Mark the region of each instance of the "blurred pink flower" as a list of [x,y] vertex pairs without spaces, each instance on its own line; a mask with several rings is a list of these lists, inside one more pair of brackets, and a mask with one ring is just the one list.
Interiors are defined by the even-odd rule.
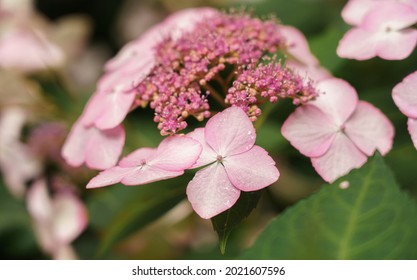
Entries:
[[125,185],[141,185],[157,181],[176,177],[182,175],[185,169],[190,168],[197,160],[201,152],[201,145],[190,137],[175,135],[164,139],[157,148],[140,148],[122,159],[117,166],[108,169],[101,172],[88,183],[87,188],[96,188],[115,184],[120,182]]
[[109,168],[115,165],[122,151],[125,140],[125,131],[123,127],[119,125],[111,129],[101,130],[93,126],[94,125],[87,126],[82,123],[83,117],[73,125],[73,126],[62,148],[62,155],[63,157],[69,165],[76,167],[80,166],[85,163],[89,168],[96,169],[104,169]]
[[22,130],[27,118],[26,113],[23,108],[15,106],[10,106],[0,112],[0,169],[6,185],[14,196],[20,198],[24,195],[26,188],[26,183],[40,174],[41,170],[41,165],[38,159],[34,157],[27,145],[21,142],[20,139]]
[[64,53],[59,46],[52,42],[48,37],[47,24],[40,19],[35,13],[32,1],[8,1],[0,1],[0,67],[17,69],[23,72],[28,73],[49,68],[53,68],[62,65],[65,59]]
[[377,150],[384,155],[391,149],[394,133],[394,129],[391,123],[379,110],[369,103],[364,101],[359,101],[355,89],[346,82],[340,79],[332,78],[317,82],[317,88],[321,93],[317,99],[297,108],[282,125],[282,134],[296,148],[304,155],[310,157],[315,169],[324,180],[331,182],[344,175],[354,168],[362,166],[367,160],[367,156],[371,156]]
[[243,110],[237,107],[233,106],[214,116],[207,122],[206,127],[197,129],[187,135],[200,142],[203,148],[201,155],[193,168],[209,165],[196,172],[195,178],[187,185],[187,196],[194,210],[204,219],[208,219],[232,207],[238,199],[241,191],[255,191],[264,188],[278,180],[279,172],[274,161],[265,150],[255,144],[256,137],[255,130],[250,120]]
[[346,33],[339,43],[337,50],[337,54],[341,57],[361,60],[365,60],[377,56],[389,60],[399,60],[404,59],[411,54],[417,43],[417,30],[411,28],[407,28],[417,23],[417,10],[407,2],[413,2],[411,1],[373,1],[351,1],[343,11],[342,15],[347,22],[357,25]]
[[57,192],[51,196],[48,192],[48,188],[44,179],[39,179],[32,184],[28,191],[27,198],[27,206],[32,219],[35,232],[40,246],[43,251],[55,259],[76,259],[77,257],[73,249],[70,244],[84,231],[87,225],[87,212],[86,208],[78,197],[68,191],[62,190]]
[[417,86],[417,71],[412,73],[403,79],[403,81],[398,84],[393,88],[392,95],[393,99],[395,103],[399,108],[402,113],[408,117],[408,130],[411,136],[411,138],[416,149],[417,149],[417,94],[416,90]]

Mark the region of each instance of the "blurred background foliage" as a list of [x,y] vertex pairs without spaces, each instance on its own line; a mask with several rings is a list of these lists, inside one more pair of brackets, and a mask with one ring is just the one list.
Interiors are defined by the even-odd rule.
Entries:
[[[62,75],[37,75],[33,77],[39,84],[40,90],[53,108],[47,117],[42,117],[38,122],[58,120],[70,127],[79,114],[95,87],[95,82],[105,61],[112,56],[127,42],[133,39],[170,13],[183,8],[197,6],[212,6],[227,10],[232,6],[245,7],[256,16],[265,17],[275,16],[285,25],[293,25],[302,31],[308,40],[312,51],[326,68],[335,76],[346,80],[356,88],[360,99],[369,101],[384,112],[393,123],[396,130],[393,149],[385,158],[384,168],[392,170],[392,180],[398,182],[398,187],[411,195],[414,202],[417,198],[417,153],[412,144],[406,128],[406,117],[402,115],[392,101],[391,90],[404,77],[415,70],[416,52],[404,61],[385,61],[378,59],[360,62],[341,59],[336,56],[336,46],[349,27],[341,20],[340,13],[346,1],[342,0],[254,0],[248,1],[200,0],[156,0],[152,1],[136,0],[37,0],[36,7],[39,11],[54,22],[66,15],[79,14],[86,16],[91,27],[84,52],[77,59],[78,63],[69,73],[80,71],[85,76],[65,79]],[[273,107],[268,119],[257,132],[259,145],[265,148],[274,158],[282,175],[277,183],[263,191],[259,204],[248,218],[231,233],[225,255],[220,254],[217,237],[210,221],[203,220],[193,213],[185,197],[185,188],[193,173],[187,173],[182,177],[138,187],[127,187],[119,185],[93,190],[85,190],[85,185],[95,173],[87,171],[85,175],[76,178],[78,190],[88,209],[89,221],[87,229],[73,244],[80,259],[205,259],[234,258],[253,243],[264,227],[275,217],[280,217],[281,213],[302,199],[318,191],[323,182],[313,169],[309,160],[301,155],[281,137],[280,125],[294,108],[290,103],[282,102]],[[4,259],[29,259],[48,258],[38,247],[24,202],[17,200],[8,193],[2,181],[0,187],[0,257]],[[128,116],[126,125],[127,137],[126,153],[143,146],[156,146],[162,139],[148,110],[137,110]],[[284,258],[316,258],[309,255],[273,254],[269,257]],[[92,60],[97,66],[89,72],[82,72]],[[82,80],[87,79],[83,86],[74,86],[74,81]],[[246,256],[258,257],[253,251]],[[323,258],[333,258],[324,253]]]

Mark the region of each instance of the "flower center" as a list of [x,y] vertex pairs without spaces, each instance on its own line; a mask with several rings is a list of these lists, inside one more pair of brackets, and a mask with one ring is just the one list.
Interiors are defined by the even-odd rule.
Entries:
[[219,155],[217,155],[216,160],[217,162],[222,163],[223,159],[223,156]]

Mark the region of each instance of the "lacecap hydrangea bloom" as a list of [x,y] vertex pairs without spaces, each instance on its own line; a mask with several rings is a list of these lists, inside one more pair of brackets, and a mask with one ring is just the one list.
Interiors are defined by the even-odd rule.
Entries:
[[[355,90],[347,83],[331,76],[311,53],[303,34],[293,27],[279,25],[275,20],[262,21],[243,13],[222,13],[210,8],[188,9],[174,14],[122,49],[118,55],[106,64],[104,76],[99,80],[96,90],[70,132],[63,149],[63,155],[70,164],[78,166],[84,163],[91,168],[105,169],[88,183],[87,188],[97,188],[120,183],[126,185],[140,185],[181,176],[187,169],[200,168],[187,186],[187,196],[193,208],[202,218],[209,219],[231,208],[243,192],[257,191],[274,183],[280,175],[273,158],[262,148],[255,145],[256,133],[253,124],[261,116],[264,102],[274,103],[284,98],[290,98],[293,104],[299,106],[283,125],[282,134],[303,154],[312,158],[313,165],[324,180],[331,182],[363,164],[378,149],[383,155],[390,150],[394,131],[390,122],[380,111],[367,102],[359,101]],[[148,106],[155,112],[153,118],[162,136],[168,136],[155,148],[140,147],[119,161],[117,160],[123,148],[125,135],[122,122],[131,110]],[[205,126],[183,135],[191,116],[199,121],[208,120]],[[276,58],[279,53],[283,61]]]
[[264,58],[266,54],[274,55],[278,50],[285,54],[292,49],[280,31],[282,27],[274,20],[263,21],[243,13],[226,14],[210,8],[187,9],[174,14],[161,23],[153,27],[138,39],[125,46],[116,57],[106,64],[104,76],[98,82],[97,89],[86,106],[81,116],[74,125],[63,148],[63,156],[71,165],[78,166],[83,164],[96,169],[105,169],[115,165],[124,145],[125,132],[121,124],[130,110],[140,107],[150,106],[155,112],[154,120],[163,136],[177,133],[187,127],[187,118],[193,117],[200,121],[212,116],[212,102],[217,102],[224,106],[236,105],[240,107],[254,122],[261,113],[259,105],[266,101],[275,102],[280,98],[292,98],[295,104],[302,104],[318,95],[308,79],[291,71],[278,61]]

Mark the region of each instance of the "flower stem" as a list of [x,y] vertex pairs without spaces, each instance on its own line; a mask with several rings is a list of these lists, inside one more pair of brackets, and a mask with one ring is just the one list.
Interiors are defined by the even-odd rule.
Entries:
[[254,124],[255,129],[260,129],[260,128],[266,120],[268,116],[273,110],[276,104],[277,103],[274,103],[268,102],[265,106],[260,117],[258,118]]
[[227,105],[224,100],[224,99],[217,90],[212,87],[212,86],[207,83],[206,84],[202,86],[208,91],[209,91],[210,95],[219,103],[225,108],[227,107]]

